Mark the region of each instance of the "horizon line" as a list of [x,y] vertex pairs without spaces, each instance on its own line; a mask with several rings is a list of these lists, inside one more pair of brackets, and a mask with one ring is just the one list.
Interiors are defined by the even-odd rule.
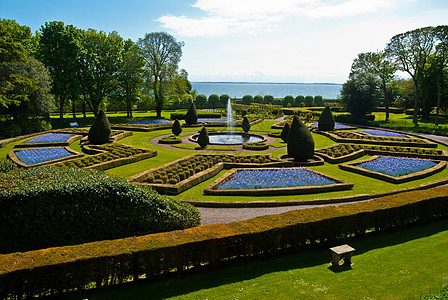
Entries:
[[247,81],[191,81],[191,83],[224,83],[243,84],[305,84],[303,85],[308,84],[319,85],[317,84],[326,85],[342,85],[342,83],[337,83],[321,82],[323,83],[315,82],[308,83],[304,82],[267,82]]

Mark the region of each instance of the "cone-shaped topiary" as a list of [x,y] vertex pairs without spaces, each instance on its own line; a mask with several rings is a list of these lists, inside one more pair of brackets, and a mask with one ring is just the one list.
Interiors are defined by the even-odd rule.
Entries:
[[251,126],[249,121],[247,117],[244,117],[244,118],[242,122],[242,128],[246,133],[249,132]]
[[209,143],[209,138],[208,133],[206,127],[202,127],[202,128],[199,134],[197,141],[201,148],[205,148]]
[[329,106],[327,106],[320,115],[318,123],[318,129],[322,131],[330,131],[334,129],[335,125],[335,120],[333,115]]
[[106,115],[102,109],[98,113],[97,117],[91,127],[88,134],[88,141],[92,144],[98,145],[99,144],[104,144],[110,142],[111,131],[111,127],[108,119]]
[[314,158],[314,141],[312,136],[307,126],[300,120],[298,116],[294,116],[292,124],[290,128],[287,140],[287,152],[288,156],[294,158],[295,160],[302,161],[308,159]]
[[285,123],[284,127],[283,128],[280,136],[283,141],[286,142],[287,142],[288,138],[288,134],[289,134],[290,127],[288,123]]
[[173,134],[177,136],[181,134],[179,133],[182,133],[182,127],[179,121],[177,120],[179,119],[176,119],[173,124],[172,131]]
[[185,121],[187,125],[191,125],[196,124],[198,119],[198,115],[195,103],[193,102],[190,107],[185,117]]

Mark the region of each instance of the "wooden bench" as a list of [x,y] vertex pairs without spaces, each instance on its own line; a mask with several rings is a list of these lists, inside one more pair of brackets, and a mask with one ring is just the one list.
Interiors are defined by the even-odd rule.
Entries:
[[331,248],[330,249],[332,256],[332,260],[331,262],[332,266],[340,267],[339,262],[342,259],[344,259],[344,263],[343,266],[350,266],[354,264],[351,261],[351,257],[353,256],[355,249],[350,246],[346,244],[344,245],[343,245]]

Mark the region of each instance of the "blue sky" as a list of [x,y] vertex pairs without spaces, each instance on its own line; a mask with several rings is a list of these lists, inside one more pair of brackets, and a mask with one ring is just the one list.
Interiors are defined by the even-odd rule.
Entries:
[[19,24],[29,26],[34,32],[47,21],[60,21],[85,29],[92,28],[106,32],[117,31],[124,38],[136,41],[147,33],[163,31],[170,33],[178,40],[185,42],[180,67],[188,71],[190,81],[245,81],[268,82],[323,82],[342,83],[346,81],[353,60],[359,53],[383,49],[393,35],[417,28],[448,24],[448,1],[444,0],[219,0],[75,0],[0,0],[0,18],[15,19]]

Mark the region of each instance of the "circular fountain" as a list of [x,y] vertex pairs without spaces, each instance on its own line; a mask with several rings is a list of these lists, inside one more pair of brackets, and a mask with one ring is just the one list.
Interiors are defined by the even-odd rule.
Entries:
[[[234,121],[233,117],[233,113],[230,98],[227,104],[227,132],[212,132],[208,133],[209,137],[209,144],[214,145],[237,145],[245,143],[261,142],[265,142],[267,140],[263,136],[241,132],[234,132],[233,129]],[[193,142],[197,142],[199,134],[195,134],[188,139]]]

